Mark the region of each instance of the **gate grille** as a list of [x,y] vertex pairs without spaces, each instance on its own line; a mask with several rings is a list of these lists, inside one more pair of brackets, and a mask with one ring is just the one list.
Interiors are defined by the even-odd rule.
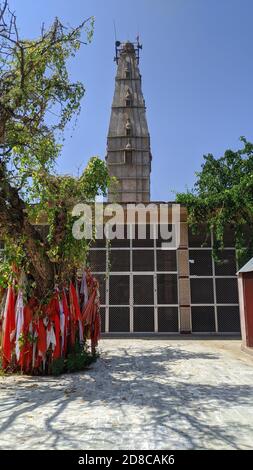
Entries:
[[240,330],[240,324],[239,307],[237,306],[218,306],[217,308],[218,322],[218,328],[220,332],[239,332]]
[[106,272],[106,250],[90,250],[89,253],[88,260],[91,271],[95,273],[98,272]]
[[133,282],[134,304],[137,305],[154,305],[154,287],[153,276],[151,275],[134,275]]
[[220,255],[219,253],[220,261],[215,263],[215,275],[218,276],[235,276],[237,269],[236,267],[235,250],[225,250],[220,253]]
[[109,310],[109,331],[114,332],[129,332],[130,330],[129,312],[129,308],[127,307],[110,307]]
[[[148,225],[148,240],[130,240],[126,243],[122,240],[112,241],[106,249],[91,248],[89,258],[91,267],[100,284],[101,298],[101,315],[102,331],[107,333],[126,332],[148,332],[152,333],[178,332],[179,326],[179,318],[177,284],[177,255],[176,250],[158,248]],[[129,249],[126,247],[129,241]]]
[[213,282],[212,278],[191,278],[190,282],[191,292],[191,298],[192,304],[213,304],[214,302]]
[[234,304],[238,303],[237,279],[235,278],[216,278],[216,287],[217,303],[220,304]]
[[115,272],[126,271],[129,272],[130,270],[130,251],[126,250],[111,250],[109,254],[110,271]]
[[176,250],[167,250],[163,249],[165,250],[157,250],[157,271],[172,271],[176,272],[177,270]]
[[190,273],[191,275],[206,276],[212,276],[212,254],[211,250],[190,250],[189,252],[190,268]]
[[195,306],[191,308],[192,316],[192,331],[195,332],[215,332],[215,320],[214,307],[212,306]]
[[177,287],[177,276],[173,274],[157,274],[157,288],[158,300],[158,304],[177,304],[178,300]]
[[189,247],[195,247],[200,248],[207,247],[211,247],[211,235],[210,233],[204,225],[202,225],[196,233],[193,233],[193,231],[189,229],[188,235],[189,241]]
[[[140,225],[137,227],[136,225],[135,230],[133,227],[133,235],[132,246],[135,247],[148,247],[153,248],[154,246],[154,230],[155,230],[154,226],[146,225],[146,238],[140,238],[139,235],[143,233],[145,237],[145,230],[143,225]],[[140,232],[139,232],[138,228],[139,226],[140,228]]]
[[149,271],[154,272],[154,251],[152,250],[133,250],[133,271]]
[[111,240],[110,244],[112,248],[123,247],[130,247],[130,240],[128,236],[127,235],[127,225],[124,226],[124,227],[120,229],[122,231],[119,233],[124,233],[124,239],[114,238],[116,239]]
[[110,275],[109,282],[109,304],[112,305],[128,305],[129,303],[129,275]]
[[[214,261],[211,250],[201,245],[205,236],[204,232],[193,235],[189,230],[189,244],[191,248],[189,251],[189,261],[191,294],[192,332],[204,332],[239,333],[240,329],[237,282],[236,273],[237,269],[235,255],[235,249],[231,248],[233,245],[233,234],[229,230],[225,232],[224,242],[225,248],[219,253],[220,261]],[[212,236],[207,236],[208,241],[207,246],[212,247]]]
[[169,225],[164,224],[160,224],[157,229],[158,231],[158,237],[156,243],[157,247],[160,248],[164,246],[164,243],[166,246],[166,243],[170,243],[174,240],[176,240],[175,233],[175,225],[167,224]]
[[154,330],[154,308],[152,307],[135,307],[134,310],[134,332],[153,332]]
[[161,332],[165,332],[169,331],[174,332],[178,332],[179,327],[178,322],[178,308],[176,307],[159,307],[158,310],[158,331]]

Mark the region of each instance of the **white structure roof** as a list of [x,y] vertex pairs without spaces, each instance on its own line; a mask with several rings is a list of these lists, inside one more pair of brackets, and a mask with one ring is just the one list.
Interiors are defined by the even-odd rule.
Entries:
[[253,258],[251,258],[238,272],[237,274],[242,273],[248,272],[252,272],[253,270]]

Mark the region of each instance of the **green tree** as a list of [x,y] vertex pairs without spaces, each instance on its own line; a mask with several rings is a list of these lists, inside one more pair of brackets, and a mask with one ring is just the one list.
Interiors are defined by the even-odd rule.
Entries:
[[[63,132],[67,124],[79,113],[84,90],[82,83],[78,82],[73,83],[69,76],[67,65],[70,58],[74,57],[82,44],[87,44],[92,40],[94,18],[88,18],[75,28],[66,28],[57,18],[48,30],[42,27],[39,37],[34,40],[20,38],[15,14],[10,12],[7,0],[0,4],[0,239],[4,240],[6,248],[5,260],[0,267],[0,285],[6,283],[14,265],[27,271],[32,279],[36,295],[43,298],[53,287],[56,276],[59,281],[71,275],[78,267],[87,249],[87,242],[83,240],[74,240],[72,236],[72,226],[71,203],[80,200],[92,201],[99,192],[105,193],[110,181],[105,164],[97,157],[92,158],[82,175],[78,178],[67,176],[57,176],[54,169],[63,144]],[[37,229],[34,223],[43,220],[49,224],[49,232],[45,238]]]
[[223,247],[224,234],[227,227],[234,231],[235,235],[235,243],[239,263],[241,264],[253,255],[253,145],[241,136],[242,148],[236,151],[227,150],[222,157],[217,159],[211,154],[204,156],[204,162],[201,168],[201,172],[196,173],[197,179],[192,191],[188,191],[185,193],[178,193],[176,198],[177,202],[186,206],[188,210],[188,221],[195,231],[201,225],[205,223],[209,229],[213,231],[216,242],[214,252],[218,257],[219,249]]

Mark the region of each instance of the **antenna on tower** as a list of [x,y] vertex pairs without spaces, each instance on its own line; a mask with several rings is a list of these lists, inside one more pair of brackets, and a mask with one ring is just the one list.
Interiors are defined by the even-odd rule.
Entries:
[[114,62],[115,60],[118,65],[118,48],[120,45],[121,44],[120,41],[117,40],[116,23],[114,19],[113,21],[114,27],[115,43],[115,53]]
[[140,53],[141,48],[142,50],[142,44],[140,44],[140,35],[138,31],[136,38],[136,42],[135,46],[136,45],[137,61],[139,64]]
[[113,20],[114,28],[114,29],[115,43],[117,40],[116,25],[116,24],[115,20]]

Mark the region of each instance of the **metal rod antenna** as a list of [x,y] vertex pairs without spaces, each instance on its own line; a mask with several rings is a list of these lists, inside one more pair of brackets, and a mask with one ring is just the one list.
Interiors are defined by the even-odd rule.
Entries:
[[116,25],[116,24],[115,20],[113,20],[114,28],[115,42],[117,41]]

